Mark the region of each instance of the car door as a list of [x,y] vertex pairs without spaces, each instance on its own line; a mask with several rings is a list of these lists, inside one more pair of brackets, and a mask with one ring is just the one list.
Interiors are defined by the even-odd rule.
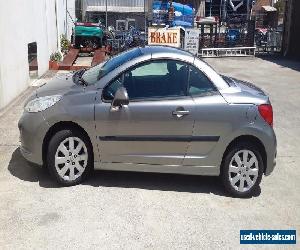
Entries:
[[[187,67],[183,62],[168,60],[156,60],[151,62],[142,63],[120,75],[105,87],[102,94],[102,101],[98,101],[95,106],[95,112],[96,130],[99,140],[99,149],[102,162],[125,163],[137,163],[171,165],[178,165],[182,164],[187,148],[188,142],[191,138],[194,121],[193,115],[194,111],[194,103],[192,98],[186,94],[188,73]],[[116,91],[120,86],[124,86],[127,90],[130,101],[128,106],[124,106],[117,111],[111,111],[111,101]]]
[[193,132],[193,138],[195,139],[190,142],[184,162],[184,165],[193,166],[213,166],[219,159],[215,157],[212,152],[223,135],[228,133],[232,129],[230,119],[232,115],[228,104],[208,77],[199,69],[194,66],[190,66],[189,73],[188,93],[193,99],[195,103],[194,115],[195,121]]

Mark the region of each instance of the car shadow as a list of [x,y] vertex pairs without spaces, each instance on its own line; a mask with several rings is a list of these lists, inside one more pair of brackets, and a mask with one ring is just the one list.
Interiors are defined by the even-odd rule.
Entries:
[[12,156],[8,166],[8,169],[11,174],[21,180],[28,182],[38,182],[41,187],[50,188],[57,188],[61,187],[58,184],[51,180],[48,172],[46,168],[41,166],[35,165],[30,163],[22,156],[19,148],[17,148],[12,154]]
[[[131,188],[151,190],[197,193],[211,193],[220,196],[230,197],[224,190],[219,177],[171,174],[150,173],[136,172],[114,171],[100,171],[96,170],[88,180],[82,183],[81,185],[88,185],[94,187],[108,187]],[[63,188],[51,178],[46,168],[44,167],[33,165],[27,162],[20,153],[20,149],[18,147],[13,153],[8,168],[9,172],[18,179],[29,182],[38,182],[40,187],[47,188]],[[254,195],[256,197],[260,195],[261,192],[260,187]]]

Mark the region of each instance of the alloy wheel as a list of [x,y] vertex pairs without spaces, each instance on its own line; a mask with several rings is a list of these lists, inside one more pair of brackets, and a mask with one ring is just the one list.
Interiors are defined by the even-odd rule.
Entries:
[[73,181],[80,177],[83,173],[87,165],[88,161],[88,153],[87,148],[84,142],[80,138],[76,137],[69,137],[62,141],[59,145],[56,152],[55,157],[55,167],[57,172],[60,177],[67,181]]
[[240,192],[246,192],[252,188],[256,182],[258,177],[259,171],[259,169],[258,160],[256,156],[252,151],[248,150],[240,150],[234,154],[230,162],[228,171],[229,179],[231,186],[236,190]]

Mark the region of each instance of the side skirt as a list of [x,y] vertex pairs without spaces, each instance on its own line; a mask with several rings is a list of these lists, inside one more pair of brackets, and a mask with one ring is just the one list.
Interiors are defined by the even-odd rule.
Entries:
[[182,174],[191,175],[197,175],[218,176],[220,173],[220,168],[216,166],[193,166],[171,165],[156,165],[146,164],[124,163],[112,163],[98,162],[94,162],[94,169],[99,170],[125,171],[144,172],[168,173]]

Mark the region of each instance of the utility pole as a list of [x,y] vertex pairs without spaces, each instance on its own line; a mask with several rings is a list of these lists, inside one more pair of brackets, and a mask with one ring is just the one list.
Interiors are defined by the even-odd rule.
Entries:
[[64,0],[67,2],[65,2],[66,10],[66,18],[65,16],[66,20],[65,18],[66,25],[65,30],[65,35],[67,38],[68,32],[68,14],[67,16],[68,8],[68,0]]
[[222,19],[222,0],[220,0],[219,13],[219,21],[223,20]]
[[247,0],[247,20],[250,20],[250,5],[249,7],[250,3],[250,0]]
[[106,20],[106,21],[105,25],[107,31],[108,29],[108,15],[107,4],[107,0],[106,1],[106,18],[105,16]]
[[145,37],[146,35],[146,28],[147,24],[146,11],[146,0],[144,0],[144,25]]
[[225,21],[227,16],[227,0],[223,0],[223,18],[222,16],[223,21]]

